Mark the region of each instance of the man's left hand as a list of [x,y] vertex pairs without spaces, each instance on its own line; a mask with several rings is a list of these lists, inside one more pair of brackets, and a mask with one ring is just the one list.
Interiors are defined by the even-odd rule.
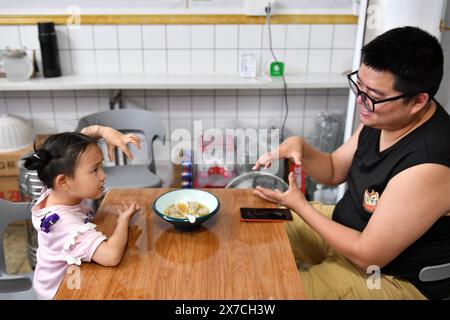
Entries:
[[307,202],[307,201],[300,189],[299,189],[295,180],[294,172],[291,172],[288,177],[289,181],[289,189],[283,193],[279,189],[273,190],[269,189],[257,186],[255,191],[254,189],[254,194],[262,198],[275,203],[280,204],[292,209],[295,205],[303,202]]

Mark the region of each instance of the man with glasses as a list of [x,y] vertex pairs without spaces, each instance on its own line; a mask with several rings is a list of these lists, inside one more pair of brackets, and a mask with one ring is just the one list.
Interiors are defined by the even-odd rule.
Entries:
[[272,159],[288,158],[302,165],[307,174],[322,184],[337,185],[347,181],[348,190],[332,211],[328,210],[329,217],[320,212],[320,206],[309,203],[298,189],[292,173],[289,177],[290,187],[285,193],[257,187],[255,194],[270,201],[281,203],[299,214],[286,227],[296,259],[301,262],[300,275],[307,299],[423,299],[427,298],[438,299],[450,296],[450,278],[429,282],[419,281],[419,272],[423,267],[450,263],[450,116],[434,98],[443,76],[443,51],[437,39],[419,28],[404,27],[390,30],[362,47],[362,62],[359,69],[348,75],[349,86],[356,96],[361,124],[350,139],[330,155],[316,150],[300,137],[290,137],[281,144],[277,151],[261,156],[254,168],[270,166]]

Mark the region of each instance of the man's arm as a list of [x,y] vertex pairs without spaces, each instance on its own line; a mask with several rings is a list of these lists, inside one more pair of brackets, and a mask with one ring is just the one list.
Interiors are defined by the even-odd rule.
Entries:
[[324,238],[326,242],[348,259],[364,270],[371,265],[382,267],[389,263],[427,231],[439,218],[450,211],[450,169],[442,165],[432,164],[421,164],[405,170],[393,177],[387,185],[367,226],[361,233],[324,217],[305,201],[300,201],[298,205],[293,205],[292,209],[299,213],[308,224]]
[[353,159],[354,154],[357,148],[359,133],[361,132],[363,125],[361,124],[349,139],[341,146],[331,154],[320,151],[314,148],[303,139],[302,140],[302,165],[308,175],[319,182],[328,185],[337,185],[345,181]]

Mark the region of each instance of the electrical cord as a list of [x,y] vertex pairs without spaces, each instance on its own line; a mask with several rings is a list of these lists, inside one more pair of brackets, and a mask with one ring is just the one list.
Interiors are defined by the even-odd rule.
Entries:
[[[281,132],[281,141],[285,140],[284,139],[284,133],[285,125],[287,120],[289,109],[288,104],[287,85],[284,74],[284,70],[281,76],[283,83],[284,91],[284,95],[285,115],[282,123]],[[268,28],[269,44],[269,48],[272,56],[276,63],[278,64],[278,60],[273,50],[272,43],[272,38],[270,24],[271,11],[271,7],[270,3],[266,6],[265,10],[266,14],[266,19],[265,21]]]

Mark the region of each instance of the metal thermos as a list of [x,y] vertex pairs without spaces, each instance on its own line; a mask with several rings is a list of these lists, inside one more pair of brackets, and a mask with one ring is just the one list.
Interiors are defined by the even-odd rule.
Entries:
[[43,71],[44,77],[61,77],[61,69],[59,53],[56,34],[54,24],[53,22],[45,22],[43,23],[38,23],[39,40],[40,44],[42,57]]

